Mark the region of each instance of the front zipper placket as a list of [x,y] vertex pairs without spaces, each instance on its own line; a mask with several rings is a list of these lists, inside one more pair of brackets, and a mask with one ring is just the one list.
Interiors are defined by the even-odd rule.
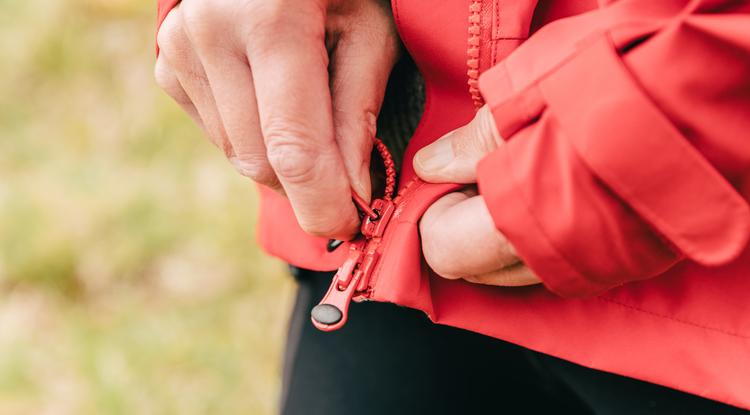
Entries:
[[[403,201],[403,196],[418,179],[412,181],[402,189],[395,201],[391,199],[396,179],[395,165],[387,148],[380,140],[375,138],[375,148],[383,159],[386,170],[386,187],[384,199],[375,199],[369,207],[356,193],[352,193],[354,202],[364,214],[360,236],[351,242],[347,259],[337,271],[327,292],[321,301],[311,312],[311,319],[315,327],[324,331],[333,331],[342,327],[347,322],[349,306],[352,300],[368,300],[372,294],[374,268],[381,254],[379,250],[383,235],[397,204]],[[467,71],[469,91],[476,111],[485,104],[478,87],[478,80],[480,72],[481,20],[482,0],[471,0],[469,7],[469,18],[467,58]],[[329,251],[341,246],[341,241],[330,241]]]

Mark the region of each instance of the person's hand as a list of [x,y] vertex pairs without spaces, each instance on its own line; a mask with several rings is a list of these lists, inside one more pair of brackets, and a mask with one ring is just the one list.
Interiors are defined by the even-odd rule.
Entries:
[[[541,283],[539,279],[518,257],[512,245],[496,228],[483,199],[473,189],[462,192],[448,194],[433,204],[425,213],[420,223],[423,253],[428,264],[440,276],[451,279],[461,278],[474,283],[503,286],[520,286]],[[413,162],[416,172],[425,181],[439,183],[476,183],[476,165],[480,159],[503,143],[496,130],[492,115],[484,106],[470,123],[449,133],[417,153]]]
[[155,70],[157,82],[191,116],[241,173],[288,196],[302,229],[314,235],[347,239],[357,232],[359,219],[351,198],[351,188],[367,201],[370,197],[369,162],[376,121],[390,72],[399,54],[400,45],[387,0],[185,0],[170,12],[161,26],[157,38],[160,51]]

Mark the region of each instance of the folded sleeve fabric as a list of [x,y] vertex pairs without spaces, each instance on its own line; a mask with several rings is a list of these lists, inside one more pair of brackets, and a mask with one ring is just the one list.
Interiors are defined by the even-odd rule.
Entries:
[[564,296],[591,296],[628,282],[654,277],[685,260],[716,267],[732,261],[742,252],[750,235],[750,8],[746,2],[710,0],[688,1],[623,0],[584,15],[558,20],[542,28],[505,60],[482,75],[479,87],[506,142],[480,162],[478,169],[479,186],[498,229],[508,237],[522,258],[554,293]]

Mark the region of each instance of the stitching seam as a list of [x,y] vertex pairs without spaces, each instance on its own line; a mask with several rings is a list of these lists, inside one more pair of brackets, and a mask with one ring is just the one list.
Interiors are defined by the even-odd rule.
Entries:
[[610,303],[635,311],[647,314],[656,317],[669,320],[686,325],[731,336],[743,339],[750,339],[750,335],[745,335],[741,333],[730,331],[715,327],[705,325],[665,315],[650,311],[631,305],[621,302],[610,297],[599,296],[601,297],[596,297],[602,301]]

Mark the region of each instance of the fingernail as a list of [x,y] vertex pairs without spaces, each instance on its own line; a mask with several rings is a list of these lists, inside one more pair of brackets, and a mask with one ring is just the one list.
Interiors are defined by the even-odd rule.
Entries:
[[437,172],[443,169],[453,161],[454,157],[450,136],[444,136],[435,142],[419,151],[415,156],[417,164],[425,172]]
[[369,201],[371,196],[366,189],[362,181],[354,181],[352,184],[353,189],[358,195],[364,199],[364,200]]

